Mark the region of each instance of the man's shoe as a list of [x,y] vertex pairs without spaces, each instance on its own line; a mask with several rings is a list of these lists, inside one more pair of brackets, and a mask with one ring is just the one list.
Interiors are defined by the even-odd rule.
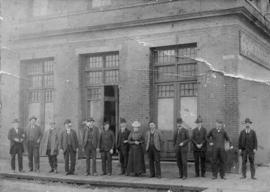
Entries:
[[220,178],[224,180],[225,180],[227,179],[223,176],[223,177]]
[[26,171],[22,170],[19,170],[20,173],[24,173]]
[[102,173],[101,176],[105,176],[106,174],[107,173]]
[[70,175],[70,172],[66,172],[66,175]]
[[242,176],[242,177],[239,178],[241,179],[246,179],[246,176]]
[[217,176],[213,176],[212,179],[215,180],[217,179]]
[[200,176],[204,178],[205,176],[205,174],[203,174]]
[[70,172],[69,175],[74,175],[74,172]]
[[252,178],[250,179],[257,180],[257,178],[253,176],[254,177],[250,177]]
[[185,176],[181,179],[186,180],[188,178]]
[[109,176],[110,176],[113,174],[111,173],[106,174]]
[[151,175],[148,177],[152,178],[156,176],[155,175]]
[[96,172],[91,175],[95,176],[98,176],[98,173]]
[[89,176],[91,174],[87,172],[86,171],[85,176]]
[[33,169],[29,169],[29,172],[33,172]]
[[52,169],[48,172],[51,173],[55,172],[54,171],[54,169]]
[[195,177],[200,177],[199,173],[198,175],[197,173]]

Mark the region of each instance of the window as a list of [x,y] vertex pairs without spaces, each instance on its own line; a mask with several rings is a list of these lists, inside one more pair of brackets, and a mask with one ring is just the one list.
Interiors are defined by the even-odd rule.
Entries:
[[153,50],[154,62],[155,80],[158,82],[175,81],[180,80],[178,81],[187,80],[192,80],[192,79],[196,80],[197,76],[197,65],[196,60],[192,59],[196,57],[196,47],[195,43],[190,45],[182,46],[178,46],[171,48],[167,48],[155,49]]
[[180,96],[183,97],[193,97],[197,96],[197,83],[181,83],[180,86]]
[[85,74],[85,79],[87,86],[99,85],[106,84],[117,84],[119,80],[119,54],[117,53],[105,53],[107,54],[99,55],[94,55],[88,56],[86,59],[85,70],[86,76]]

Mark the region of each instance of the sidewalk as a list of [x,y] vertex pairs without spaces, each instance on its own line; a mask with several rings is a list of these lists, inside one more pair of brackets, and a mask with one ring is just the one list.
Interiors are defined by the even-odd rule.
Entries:
[[[165,190],[176,186],[185,188],[187,191],[192,189],[194,191],[201,188],[206,192],[215,192],[219,191],[226,192],[270,192],[270,167],[258,167],[256,175],[257,180],[252,180],[249,178],[244,180],[240,180],[240,175],[236,174],[227,174],[226,176],[227,180],[219,180],[221,179],[213,180],[211,178],[211,173],[207,172],[206,178],[194,178],[194,169],[193,164],[189,164],[189,178],[186,180],[177,179],[178,174],[176,164],[164,162],[162,164],[162,179],[152,178],[148,178],[149,172],[143,177],[135,177],[119,176],[118,174],[120,169],[117,161],[114,161],[113,166],[113,176],[83,176],[85,164],[85,160],[79,160],[77,163],[76,175],[72,176],[68,176],[64,175],[64,167],[63,163],[59,163],[59,174],[49,174],[48,171],[49,170],[47,158],[41,158],[41,173],[30,173],[26,172],[21,174],[17,173],[14,174],[10,172],[9,160],[0,160],[0,175],[4,178],[10,178],[35,179],[45,181],[54,181],[66,183],[83,184],[88,184],[96,186],[129,187],[136,188],[161,189]],[[98,172],[101,173],[101,168],[100,161],[98,161],[97,166]],[[27,169],[27,160],[24,158],[24,165],[26,171]]]

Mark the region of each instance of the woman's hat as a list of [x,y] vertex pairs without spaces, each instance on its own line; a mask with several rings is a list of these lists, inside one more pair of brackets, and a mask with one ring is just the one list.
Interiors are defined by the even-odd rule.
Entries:
[[134,121],[132,124],[132,127],[140,127],[141,125],[142,124],[138,121]]

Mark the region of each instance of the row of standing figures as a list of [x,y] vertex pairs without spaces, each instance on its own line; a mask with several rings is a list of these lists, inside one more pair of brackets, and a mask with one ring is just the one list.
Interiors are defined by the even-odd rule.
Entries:
[[[116,142],[114,134],[110,129],[110,123],[105,121],[101,133],[95,125],[95,121],[92,117],[85,121],[83,131],[79,142],[76,132],[72,127],[72,122],[68,119],[64,122],[64,129],[59,136],[55,127],[55,122],[50,122],[50,127],[43,135],[41,128],[36,124],[37,118],[33,116],[29,119],[30,123],[26,129],[19,128],[19,120],[15,119],[12,123],[12,127],[9,131],[8,136],[10,143],[11,167],[12,171],[15,172],[15,159],[17,154],[19,171],[23,172],[23,160],[22,155],[24,151],[24,143],[26,143],[28,154],[28,164],[30,172],[34,171],[39,172],[40,168],[40,156],[39,151],[41,139],[45,139],[46,151],[51,169],[50,172],[57,172],[57,157],[60,151],[64,156],[66,175],[73,175],[75,170],[76,160],[76,155],[80,147],[85,154],[86,158],[86,171],[85,175],[90,175],[97,176],[96,163],[97,152],[100,152],[102,163],[102,175],[112,175],[112,157],[115,145],[119,153],[121,168],[120,174],[130,176],[140,176],[146,173],[144,154],[144,145],[147,152],[149,161],[150,177],[154,177],[161,178],[160,154],[161,146],[164,141],[163,135],[154,122],[149,122],[149,129],[144,136],[140,129],[141,125],[139,121],[133,121],[131,132],[127,127],[126,119],[120,118],[120,128]],[[202,125],[203,121],[199,115],[196,121],[197,127],[193,129],[191,138],[188,131],[183,125],[183,121],[180,117],[176,121],[177,127],[173,137],[173,142],[176,156],[176,160],[179,171],[179,178],[187,179],[187,167],[188,145],[189,141],[193,144],[193,148],[195,164],[195,171],[196,177],[205,177],[206,152],[208,145],[212,147],[212,179],[217,179],[218,173],[219,172],[221,179],[225,179],[225,162],[226,156],[225,143],[230,142],[230,148],[233,148],[223,122],[219,120],[216,121],[216,127],[212,129],[208,132]],[[239,151],[242,157],[242,179],[246,178],[247,159],[250,163],[251,178],[255,179],[255,172],[254,159],[257,148],[257,137],[255,131],[251,128],[252,122],[249,118],[245,118],[245,127],[241,132],[239,137],[238,146]],[[89,163],[92,158],[92,164]]]

